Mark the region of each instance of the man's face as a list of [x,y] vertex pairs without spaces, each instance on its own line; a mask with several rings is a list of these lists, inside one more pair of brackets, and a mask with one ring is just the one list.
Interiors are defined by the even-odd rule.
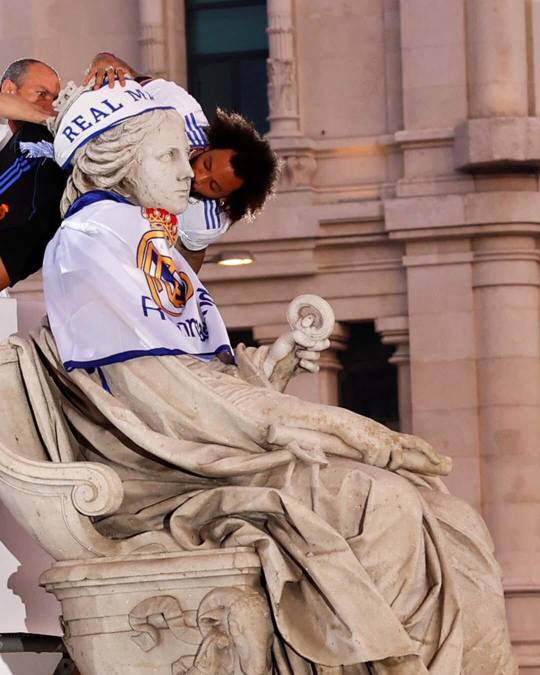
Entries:
[[184,211],[188,203],[191,179],[193,174],[188,158],[189,148],[181,116],[169,110],[163,122],[155,132],[146,136],[140,147],[137,163],[132,173],[128,178],[133,185],[133,195],[141,206],[153,208],[162,208],[176,215]]
[[196,193],[208,198],[219,199],[227,196],[238,189],[243,185],[244,181],[235,175],[234,170],[231,164],[231,158],[236,154],[234,150],[230,149],[210,149],[202,153],[196,157],[192,164],[194,174],[193,189]]
[[9,93],[17,95],[26,100],[37,105],[45,112],[49,114],[53,114],[53,108],[52,104],[57,97],[60,89],[60,83],[58,77],[54,71],[44,64],[38,63],[29,65],[26,71],[21,77],[18,85],[10,80],[5,81],[2,87],[2,93]]

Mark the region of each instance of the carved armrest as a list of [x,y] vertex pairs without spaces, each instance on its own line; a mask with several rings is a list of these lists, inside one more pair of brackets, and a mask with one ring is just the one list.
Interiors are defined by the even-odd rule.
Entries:
[[179,549],[170,536],[162,532],[148,533],[125,540],[111,540],[99,534],[93,525],[91,518],[113,513],[120,507],[123,497],[123,487],[120,479],[113,469],[101,464],[88,462],[62,463],[30,460],[12,453],[0,442],[0,497],[22,527],[56,560],[70,560],[100,556],[123,555],[140,549],[162,551]]

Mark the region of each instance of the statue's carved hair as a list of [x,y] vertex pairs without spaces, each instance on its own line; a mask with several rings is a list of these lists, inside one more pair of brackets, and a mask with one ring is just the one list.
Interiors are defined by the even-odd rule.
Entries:
[[60,205],[60,210],[63,217],[71,205],[80,195],[91,190],[113,190],[126,197],[133,196],[129,176],[137,159],[140,145],[152,130],[162,122],[161,118],[172,112],[167,110],[152,110],[126,120],[97,136],[77,150],[73,158],[73,169],[67,183]]
[[137,159],[140,145],[146,137],[162,125],[167,115],[177,115],[174,111],[158,109],[128,119],[94,138],[76,152],[73,159],[73,169],[66,186],[61,203],[61,213],[63,217],[71,205],[81,194],[95,189],[112,190],[128,198],[132,195],[132,185],[129,178],[134,163]]
[[[128,198],[132,196],[132,186],[128,177],[137,158],[140,145],[146,137],[162,125],[166,116],[173,115],[178,116],[175,111],[168,109],[155,109],[130,118],[95,137],[75,152],[72,162],[73,168],[67,183],[60,205],[61,215],[64,216],[71,205],[81,194],[95,189],[112,190]],[[85,88],[70,82],[59,94],[54,106],[58,113],[56,118],[50,118],[47,124],[51,133],[56,134],[64,116],[76,99],[84,92],[92,88],[92,82]]]

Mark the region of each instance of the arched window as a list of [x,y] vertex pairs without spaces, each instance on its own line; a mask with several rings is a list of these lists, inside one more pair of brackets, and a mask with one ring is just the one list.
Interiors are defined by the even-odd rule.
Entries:
[[262,134],[268,130],[268,110],[266,62],[268,51],[266,0],[186,0],[186,15],[189,84],[189,91],[201,104],[207,116],[211,118],[216,107],[238,112],[251,120]]

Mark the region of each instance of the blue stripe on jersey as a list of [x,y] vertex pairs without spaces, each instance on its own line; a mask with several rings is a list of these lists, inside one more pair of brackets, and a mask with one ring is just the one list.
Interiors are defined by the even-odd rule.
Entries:
[[205,215],[206,229],[219,229],[220,225],[218,206],[217,200],[203,200],[204,209]]
[[211,218],[209,214],[208,206],[208,202],[207,200],[203,200],[204,213],[206,229],[213,229],[212,226]]
[[206,135],[202,129],[197,122],[194,113],[189,113],[191,114],[185,116],[186,127],[189,131],[190,134],[193,139],[193,147],[205,147],[207,144],[207,139]]
[[196,147],[201,147],[201,144],[197,136],[192,127],[192,124],[189,115],[184,116],[186,132],[191,147],[195,148]]
[[192,132],[190,131],[189,124],[187,116],[184,117],[185,123],[185,130],[188,140],[190,146],[193,147],[197,147],[197,140],[194,136]]
[[212,210],[215,223],[215,227],[216,229],[220,229],[221,225],[219,209],[219,204],[217,200],[213,200],[212,205]]
[[208,140],[207,136],[205,132],[202,128],[197,121],[195,116],[194,113],[191,113],[191,117],[193,125],[193,127],[201,141],[203,145],[207,145],[208,144]]
[[21,178],[23,174],[27,172],[33,168],[35,162],[30,162],[26,160],[21,161],[19,157],[10,170],[6,171],[0,178],[0,194],[2,194]]
[[20,169],[21,166],[29,162],[25,158],[17,157],[10,167],[3,172],[0,176],[0,185],[5,182],[16,172]]

